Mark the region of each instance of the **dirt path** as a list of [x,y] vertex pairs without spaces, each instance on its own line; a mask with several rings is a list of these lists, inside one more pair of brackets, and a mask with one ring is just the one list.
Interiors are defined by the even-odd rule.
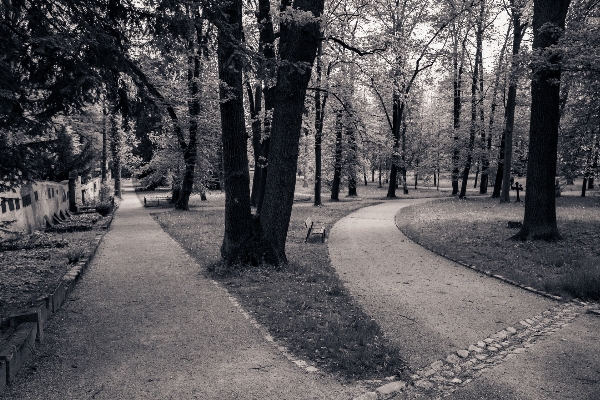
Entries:
[[[427,367],[432,363],[464,349],[510,326],[521,327],[519,321],[531,318],[557,306],[556,302],[478,273],[434,254],[411,241],[398,230],[394,222],[395,214],[404,207],[427,199],[393,201],[362,209],[338,221],[331,231],[328,245],[332,262],[345,284],[367,312],[374,317],[414,370]],[[455,398],[510,399],[592,398],[600,392],[600,340],[591,332],[600,330],[600,319],[567,311],[556,316],[557,323],[542,333],[549,336],[532,350],[521,349],[483,374],[484,379],[478,379],[454,393]],[[571,388],[574,397],[553,396],[539,389],[543,387],[553,393],[565,393],[565,387]],[[559,317],[566,321],[576,318],[574,323],[565,325]],[[583,359],[582,366],[576,362]]]
[[142,207],[129,184],[125,188],[123,200],[112,225],[89,268],[64,307],[51,320],[46,331],[46,341],[37,350],[37,354],[20,373],[16,381],[0,398],[11,399],[254,399],[348,399],[360,393],[360,389],[344,386],[332,379],[304,371],[285,358],[243,315],[230,301],[226,292],[205,277],[197,264],[164,232]]

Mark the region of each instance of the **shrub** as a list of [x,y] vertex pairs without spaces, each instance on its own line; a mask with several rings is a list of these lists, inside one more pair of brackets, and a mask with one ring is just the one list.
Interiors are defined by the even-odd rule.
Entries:
[[100,188],[99,191],[99,198],[101,202],[108,202],[111,200],[113,191],[112,187],[106,183],[102,183]]
[[104,217],[108,215],[112,210],[113,206],[110,202],[103,202],[96,205],[95,209],[98,213]]
[[83,256],[85,252],[85,251],[84,247],[74,247],[76,248],[69,249],[66,253],[67,258],[69,264],[77,263]]

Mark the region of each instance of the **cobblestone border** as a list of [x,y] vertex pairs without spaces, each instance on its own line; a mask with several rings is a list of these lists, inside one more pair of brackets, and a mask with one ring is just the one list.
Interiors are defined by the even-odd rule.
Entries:
[[513,358],[525,352],[539,340],[543,339],[570,323],[576,318],[590,310],[590,306],[575,302],[561,304],[542,313],[521,321],[469,346],[432,363],[426,367],[418,370],[412,375],[410,383],[399,381],[389,383],[353,399],[356,400],[380,400],[392,398],[400,392],[417,395],[425,395],[434,399],[439,399],[448,396],[459,388],[468,384],[475,378],[504,360]]
[[18,372],[33,352],[35,347],[35,342],[44,342],[44,327],[49,318],[60,309],[89,265],[112,222],[118,206],[118,202],[110,215],[99,227],[101,231],[97,233],[94,239],[85,251],[85,256],[81,259],[63,275],[51,293],[39,297],[35,305],[14,314],[2,321],[2,325],[10,328],[0,338],[0,394],[5,390],[6,386],[10,384]]

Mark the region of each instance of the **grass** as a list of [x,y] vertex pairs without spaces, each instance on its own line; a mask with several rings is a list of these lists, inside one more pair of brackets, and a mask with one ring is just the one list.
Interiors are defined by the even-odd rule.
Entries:
[[397,226],[408,236],[438,253],[474,266],[479,269],[503,276],[516,282],[566,298],[578,298],[584,300],[600,300],[600,203],[600,196],[583,197],[569,196],[557,198],[557,212],[558,228],[564,240],[555,242],[535,241],[518,242],[508,239],[518,231],[508,228],[508,221],[523,221],[524,203],[501,204],[497,199],[485,198],[471,198],[467,200],[449,199],[404,208],[396,217]]
[[[349,379],[375,379],[395,375],[406,378],[404,370],[407,366],[398,353],[384,338],[380,327],[370,316],[366,315],[344,287],[329,261],[327,246],[315,237],[304,243],[306,231],[304,220],[309,216],[315,223],[326,225],[327,232],[338,219],[359,208],[377,203],[373,199],[359,201],[349,198],[342,198],[338,203],[326,202],[323,207],[315,207],[305,202],[295,204],[292,215],[286,246],[289,265],[277,270],[268,266],[253,267],[236,271],[228,275],[213,274],[212,278],[221,282],[262,325],[267,327],[271,335],[282,345],[295,355],[312,361],[321,369]],[[154,214],[162,227],[190,253],[206,270],[219,261],[219,249],[223,233],[223,209],[206,208],[202,210],[188,212],[174,211]]]

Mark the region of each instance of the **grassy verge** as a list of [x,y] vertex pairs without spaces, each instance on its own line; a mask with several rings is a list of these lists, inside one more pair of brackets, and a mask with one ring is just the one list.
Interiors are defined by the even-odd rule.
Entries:
[[522,221],[524,212],[523,203],[500,204],[498,200],[489,198],[471,198],[467,200],[449,199],[404,208],[396,217],[397,226],[408,236],[439,253],[517,282],[567,298],[575,297],[585,300],[600,300],[600,202],[600,197],[557,197],[557,217],[559,230],[564,240],[552,243],[541,241],[518,242],[508,239],[518,231],[508,228],[508,221]]
[[[304,244],[305,233],[304,221],[308,216],[316,223],[325,225],[328,231],[338,219],[359,208],[376,203],[372,200],[355,201],[350,199],[336,203],[327,203],[322,207],[314,207],[309,203],[295,204],[288,234],[287,249],[289,265],[280,270],[267,267],[258,267],[241,270],[227,276],[212,275],[214,279],[220,281],[260,323],[266,326],[279,343],[298,356],[312,361],[325,371],[335,372],[348,379],[366,379],[397,375],[402,377],[405,364],[396,350],[384,339],[380,328],[358,305],[343,286],[329,261],[327,246],[316,237]],[[223,210],[207,209],[201,211],[184,212],[172,211],[155,215],[162,227],[206,268],[219,260],[218,254],[223,232]]]

